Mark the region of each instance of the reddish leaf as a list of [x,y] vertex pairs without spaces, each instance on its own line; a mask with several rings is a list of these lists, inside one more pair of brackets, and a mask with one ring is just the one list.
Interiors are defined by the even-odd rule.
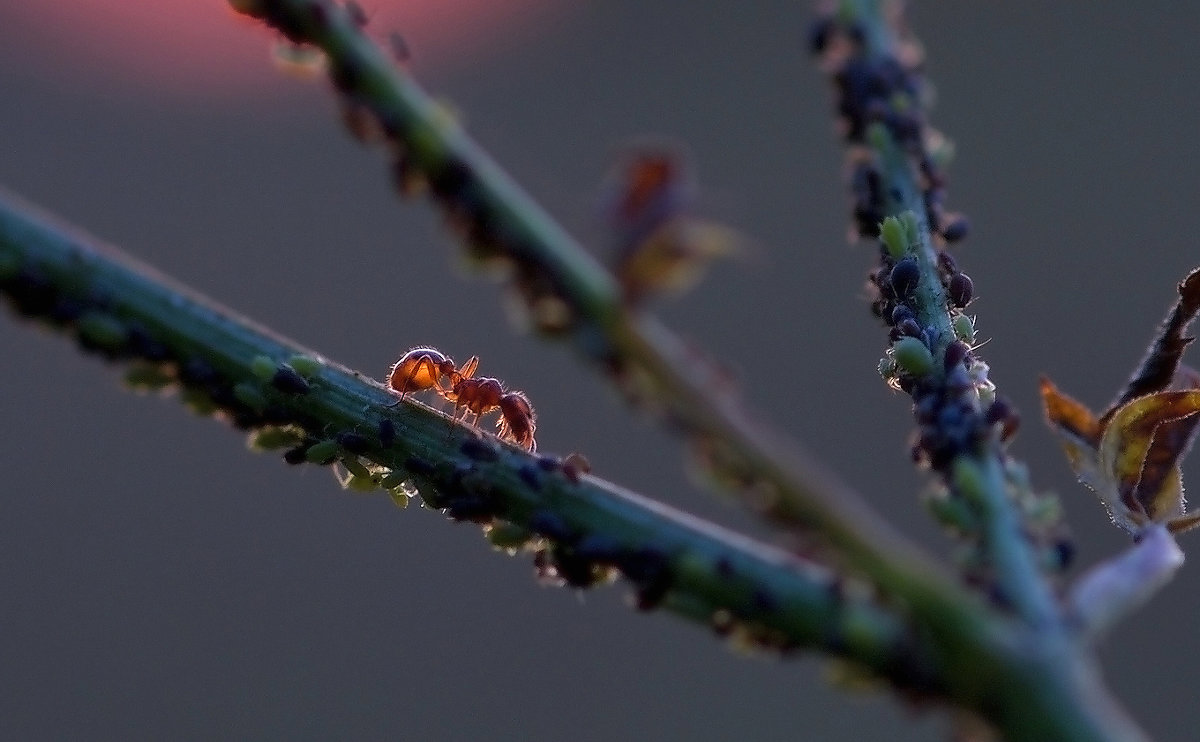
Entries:
[[1060,392],[1054,384],[1043,375],[1040,380],[1040,389],[1048,422],[1053,428],[1060,428],[1083,440],[1089,441],[1098,446],[1102,430],[1098,421],[1090,410],[1079,402]]

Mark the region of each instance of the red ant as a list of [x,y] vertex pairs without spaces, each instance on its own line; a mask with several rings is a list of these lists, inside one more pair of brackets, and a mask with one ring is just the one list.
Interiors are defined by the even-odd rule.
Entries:
[[449,377],[452,388],[460,380],[471,376],[478,364],[478,358],[473,356],[464,364],[461,370],[456,367],[455,362],[437,349],[426,347],[416,347],[406,352],[390,369],[387,381],[388,389],[400,394],[400,399],[390,407],[400,403],[408,392],[436,389],[442,396],[447,398],[447,388],[442,385],[442,377]]
[[514,442],[531,452],[537,450],[534,435],[536,428],[536,416],[527,397],[519,391],[505,391],[501,381],[490,377],[470,378],[476,366],[468,362],[461,371],[451,375],[452,385],[450,390],[440,390],[441,395],[455,404],[455,418],[460,408],[474,414],[476,424],[485,415],[498,410],[502,414],[497,423],[497,436]]

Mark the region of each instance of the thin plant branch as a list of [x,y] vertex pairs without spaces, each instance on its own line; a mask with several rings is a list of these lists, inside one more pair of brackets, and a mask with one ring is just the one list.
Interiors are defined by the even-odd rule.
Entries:
[[[331,0],[230,0],[239,11],[267,20],[295,44],[319,46],[353,132],[391,144],[397,185],[405,192],[429,190],[477,260],[506,270],[533,326],[547,336],[564,337],[642,405],[658,404],[720,479],[731,484],[771,522],[824,540],[831,560],[851,578],[675,511],[581,472],[566,461],[534,455],[410,400],[400,402],[379,383],[295,345],[0,193],[0,288],[20,313],[72,334],[84,348],[131,364],[130,384],[176,390],[195,411],[219,416],[251,432],[255,447],[284,451],[286,462],[340,466],[346,488],[385,491],[401,506],[414,497],[457,520],[480,523],[497,548],[534,551],[541,576],[581,588],[624,576],[644,610],[661,606],[763,648],[812,647],[848,659],[918,695],[946,700],[983,718],[1011,740],[1141,740],[1145,737],[1106,691],[1075,617],[1063,609],[1042,552],[1058,521],[1035,523],[1033,488],[1003,446],[1015,427],[1015,414],[998,397],[960,322],[972,288],[937,244],[962,237],[963,224],[943,219],[938,171],[930,166],[919,99],[899,96],[872,99],[882,70],[887,92],[908,93],[911,69],[901,63],[898,6],[870,0],[841,3],[835,25],[851,43],[840,48],[867,78],[840,78],[853,160],[868,169],[867,198],[855,215],[861,233],[881,236],[877,310],[893,329],[885,376],[913,395],[921,435],[914,452],[940,476],[954,504],[964,506],[964,535],[978,544],[983,599],[951,581],[935,563],[816,463],[782,445],[748,417],[706,363],[648,315],[626,305],[612,277],[503,172],[363,31],[363,15]],[[1135,579],[1095,585],[1106,606],[1136,603]],[[1178,554],[1165,547],[1159,553],[1155,576],[1169,574]],[[1087,591],[1073,594],[1073,608],[1090,611]]]
[[[981,525],[981,551],[996,574],[994,593],[1001,611],[987,612],[942,577],[909,541],[897,535],[854,495],[805,460],[779,455],[779,449],[705,373],[694,352],[681,353],[682,345],[649,317],[622,304],[613,280],[465,134],[450,114],[432,100],[364,33],[362,16],[328,0],[230,0],[237,10],[267,21],[296,45],[319,47],[353,133],[368,141],[377,136],[391,146],[397,186],[405,196],[425,188],[443,208],[452,227],[461,233],[471,256],[508,273],[534,327],[546,335],[564,337],[606,372],[635,400],[656,404],[706,458],[715,475],[748,491],[768,521],[823,538],[836,562],[868,578],[885,597],[902,602],[933,654],[946,660],[949,698],[991,721],[1011,739],[1142,739],[1141,733],[1103,689],[1092,658],[1074,642],[1033,547],[1021,535],[1024,512],[1017,511],[1011,495],[1032,499],[1032,492],[1003,451],[996,426],[983,415],[977,398],[963,416],[974,445],[960,447],[935,466],[957,497],[975,512]],[[927,263],[934,258],[922,195],[906,162],[904,171],[894,166],[886,213],[910,212],[915,217],[906,249]],[[932,285],[921,290],[928,302],[919,310],[935,334],[953,328],[953,318],[945,314],[946,292]],[[864,2],[865,36],[883,44],[890,39],[877,5]],[[945,358],[951,335],[926,343],[924,374]],[[876,128],[877,157],[887,156],[888,130]]]
[[943,244],[962,237],[950,231],[963,229],[943,214],[944,178],[929,147],[935,138],[926,124],[921,106],[921,80],[915,63],[905,64],[896,28],[902,21],[896,14],[899,4],[864,0],[843,5],[840,25],[832,25],[824,34],[842,33],[850,38],[837,45],[829,37],[821,41],[823,60],[837,82],[840,115],[852,158],[871,186],[856,206],[860,235],[880,238],[880,264],[871,276],[879,294],[874,310],[892,327],[893,379],[912,396],[920,430],[916,454],[941,477],[950,494],[975,512],[981,560],[985,565],[992,598],[1034,625],[1060,629],[1064,624],[1057,597],[1049,586],[1037,541],[1024,535],[1032,531],[1017,502],[1035,498],[1004,446],[1017,420],[1005,401],[997,399],[987,368],[972,347],[961,339],[956,323],[973,294],[973,285],[950,256],[934,244],[935,233]]
[[312,44],[324,52],[329,74],[358,135],[377,130],[393,150],[393,168],[403,193],[427,190],[443,208],[452,227],[463,235],[471,256],[508,272],[534,326],[546,336],[567,339],[634,400],[663,411],[670,423],[684,434],[716,478],[744,494],[747,503],[771,522],[824,540],[839,562],[865,576],[890,595],[909,603],[938,604],[943,612],[970,610],[937,563],[893,528],[855,492],[795,445],[788,445],[749,418],[717,370],[652,317],[624,306],[614,278],[490,158],[465,132],[443,106],[432,99],[361,27],[356,16],[340,5],[319,0],[233,0],[235,9],[268,22],[295,44]]
[[408,397],[401,404],[381,383],[288,341],[122,254],[46,216],[14,196],[0,192],[0,288],[19,312],[75,336],[84,348],[133,364],[132,383],[180,390],[183,401],[199,412],[216,415],[252,432],[251,439],[260,448],[285,448],[288,463],[334,464],[346,468],[350,487],[388,491],[402,505],[413,495],[456,519],[480,523],[498,548],[536,550],[543,575],[583,589],[621,575],[632,584],[640,608],[663,607],[747,644],[772,649],[815,648],[848,659],[910,691],[928,693],[940,689],[939,672],[895,612],[827,569],[676,510],[588,474],[576,472],[557,458],[539,457],[456,421]]

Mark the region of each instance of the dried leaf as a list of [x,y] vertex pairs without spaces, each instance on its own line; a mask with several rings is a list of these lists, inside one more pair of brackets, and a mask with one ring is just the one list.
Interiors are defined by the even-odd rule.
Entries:
[[1194,269],[1178,286],[1179,298],[1169,315],[1160,326],[1155,338],[1138,368],[1117,398],[1100,419],[1107,420],[1123,405],[1137,398],[1166,389],[1175,380],[1183,352],[1195,338],[1182,335],[1200,310],[1200,269]]
[[1178,285],[1179,299],[1161,326],[1145,358],[1111,407],[1097,419],[1087,407],[1059,391],[1049,379],[1042,377],[1040,386],[1048,424],[1058,437],[1070,464],[1080,481],[1096,493],[1115,524],[1136,535],[1151,523],[1163,524],[1174,534],[1200,526],[1200,513],[1187,514],[1179,463],[1195,439],[1200,421],[1200,374],[1181,363],[1182,354],[1194,339],[1183,334],[1200,310],[1200,268],[1196,268]]
[[1115,524],[1134,534],[1151,522],[1163,523],[1175,533],[1200,525],[1200,514],[1186,515],[1179,461],[1191,445],[1200,424],[1200,390],[1161,392],[1136,399],[1120,407],[1105,421],[1097,421],[1085,406],[1062,393],[1047,379],[1042,378],[1041,387],[1048,423],[1058,436],[1072,469],[1080,481],[1095,492]]
[[1105,430],[1100,450],[1100,468],[1111,476],[1121,503],[1130,513],[1130,517],[1141,523],[1150,521],[1161,522],[1182,515],[1184,510],[1181,477],[1177,462],[1190,446],[1200,419],[1200,391],[1158,393],[1137,399],[1123,406],[1114,414]]

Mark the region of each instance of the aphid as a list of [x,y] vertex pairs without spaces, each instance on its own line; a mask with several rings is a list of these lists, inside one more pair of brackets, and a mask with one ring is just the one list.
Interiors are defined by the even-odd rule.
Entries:
[[541,475],[537,467],[527,464],[518,468],[517,473],[519,478],[531,489],[537,492],[541,487]]
[[470,437],[465,440],[460,448],[463,454],[476,461],[493,462],[499,459],[499,452],[498,448],[494,443],[488,442],[476,437]]
[[562,461],[562,470],[567,479],[574,484],[578,484],[581,475],[590,473],[591,469],[590,463],[586,457],[579,453],[569,453]]
[[923,333],[922,328],[915,318],[910,316],[901,321],[896,327],[901,336],[906,336],[920,338]]
[[907,297],[918,285],[920,278],[920,269],[916,261],[910,258],[906,258],[896,263],[890,273],[890,284],[896,296],[902,298]]
[[453,360],[436,349],[427,347],[417,347],[406,352],[390,369],[387,384],[390,390],[399,394],[401,402],[408,392],[436,389],[444,396],[448,390],[442,384],[442,377],[450,378],[452,386],[461,377],[470,377],[478,363],[478,357],[473,357],[466,362],[461,371],[457,369]]
[[335,439],[340,447],[354,454],[366,454],[370,449],[370,441],[364,436],[352,431],[342,431],[337,434]]
[[395,442],[396,436],[396,430],[394,422],[391,419],[385,418],[380,420],[377,431],[381,448],[388,448]]
[[970,350],[969,346],[959,340],[951,343],[946,347],[944,358],[944,368],[948,372],[954,367],[960,364],[966,357]]
[[332,463],[337,459],[338,444],[335,440],[327,439],[316,443],[309,447],[305,453],[305,457],[308,462],[321,465],[327,465]]
[[960,308],[967,306],[973,297],[973,282],[967,274],[963,273],[954,273],[949,281],[948,288],[948,295],[953,305]]
[[528,399],[521,391],[505,392],[500,398],[498,402],[502,417],[497,424],[497,435],[503,439],[511,440],[531,452],[536,451],[536,442],[534,436],[536,429],[536,416]]
[[942,235],[947,243],[955,243],[960,241],[966,237],[969,231],[969,223],[965,217],[959,216],[955,216],[947,221],[942,230]]
[[254,376],[264,382],[269,382],[276,371],[277,364],[268,356],[264,355],[257,355],[250,361],[250,369]]
[[286,394],[297,395],[303,395],[309,392],[310,386],[306,379],[292,367],[286,364],[280,364],[270,378],[272,386],[276,389]]
[[891,315],[892,325],[898,325],[905,320],[911,319],[915,322],[915,316],[911,308],[904,304],[897,304],[893,309]]
[[296,354],[287,359],[287,364],[305,378],[309,378],[315,375],[320,371],[321,363],[317,358],[302,354]]

